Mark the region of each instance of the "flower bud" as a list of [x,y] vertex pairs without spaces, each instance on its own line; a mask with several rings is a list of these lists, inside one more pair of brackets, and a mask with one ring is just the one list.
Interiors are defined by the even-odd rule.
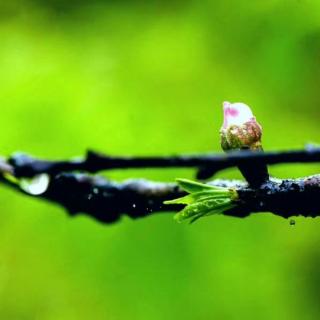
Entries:
[[261,144],[262,128],[256,120],[249,106],[243,103],[237,103],[223,102],[224,118],[223,126],[220,131],[221,139],[221,145],[224,151],[239,149],[261,150]]
[[[237,103],[223,102],[224,118],[223,126],[220,131],[222,149],[225,151],[248,149],[253,151],[260,150],[262,151],[261,139],[262,133],[262,128],[257,121],[248,105],[241,103]],[[268,169],[265,163],[258,163],[256,162],[251,164],[244,164],[238,166],[242,174],[246,179],[251,187],[258,187],[269,179]]]

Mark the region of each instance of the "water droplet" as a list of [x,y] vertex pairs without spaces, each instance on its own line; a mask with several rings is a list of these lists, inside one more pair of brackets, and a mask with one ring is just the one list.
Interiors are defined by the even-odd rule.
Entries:
[[91,200],[93,197],[94,196],[90,193],[87,198],[89,199],[87,200]]
[[293,226],[296,224],[296,221],[293,219],[290,219],[289,223],[292,227]]
[[20,180],[20,185],[21,189],[28,193],[32,195],[39,195],[45,193],[48,188],[50,181],[50,176],[47,174],[41,174],[36,176],[31,179],[26,179],[24,178]]
[[133,204],[132,207],[135,208],[136,208],[136,204]]
[[93,192],[94,194],[98,194],[99,193],[99,189],[97,188],[93,188]]

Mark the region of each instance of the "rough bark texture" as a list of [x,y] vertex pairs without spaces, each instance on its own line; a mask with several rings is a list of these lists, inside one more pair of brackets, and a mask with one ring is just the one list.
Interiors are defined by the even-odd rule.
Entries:
[[[127,158],[107,157],[90,152],[84,160],[62,161],[44,161],[21,155],[13,156],[8,163],[4,160],[0,161],[0,182],[25,195],[32,196],[24,191],[14,182],[7,178],[8,173],[18,178],[25,177],[32,177],[40,173],[46,173],[50,175],[50,182],[46,191],[42,194],[34,197],[51,201],[64,207],[70,215],[85,214],[105,223],[111,223],[119,220],[122,215],[126,215],[132,218],[138,218],[161,212],[174,212],[181,209],[181,205],[164,205],[163,201],[182,197],[185,193],[174,183],[163,183],[144,180],[130,180],[120,183],[114,182],[104,178],[74,171],[96,172],[102,170],[117,168],[146,167],[200,167],[204,165],[219,170],[241,164],[252,164],[254,171],[254,163],[261,161],[265,163],[292,162],[314,162],[319,161],[320,149],[301,150],[282,153],[272,153],[242,152],[226,155],[185,156],[149,158]],[[224,212],[224,214],[239,217],[245,217],[252,213],[265,212],[271,212],[285,218],[298,215],[315,217],[320,215],[320,175],[296,179],[270,179],[257,188],[249,187],[246,182],[225,180],[214,180],[208,183],[219,186],[234,188],[238,191],[239,197],[238,205],[234,209]]]

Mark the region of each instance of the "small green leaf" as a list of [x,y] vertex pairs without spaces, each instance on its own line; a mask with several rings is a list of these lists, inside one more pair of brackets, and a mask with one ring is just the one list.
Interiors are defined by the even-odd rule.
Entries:
[[186,196],[177,199],[165,201],[164,204],[192,204],[193,202],[203,200],[209,198],[224,198],[225,196],[225,191],[219,190],[219,191],[212,189],[211,190],[199,192],[192,193]]
[[205,191],[214,189],[215,190],[223,190],[224,188],[212,186],[205,184],[193,181],[186,179],[176,179],[177,182],[181,188],[189,193],[192,193]]
[[168,204],[182,204],[186,205],[183,210],[177,213],[174,218],[178,223],[189,219],[191,223],[202,217],[221,213],[234,207],[235,205],[235,201],[238,197],[236,190],[227,188],[212,186],[184,179],[178,179],[177,181],[180,187],[190,193],[182,198],[166,201],[163,203]]

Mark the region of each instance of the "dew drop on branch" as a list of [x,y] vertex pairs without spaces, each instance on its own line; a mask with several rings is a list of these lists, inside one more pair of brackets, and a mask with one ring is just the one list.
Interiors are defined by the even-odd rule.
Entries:
[[31,195],[40,195],[47,191],[50,182],[50,178],[48,174],[40,174],[30,179],[22,178],[20,181],[20,188],[24,191]]

